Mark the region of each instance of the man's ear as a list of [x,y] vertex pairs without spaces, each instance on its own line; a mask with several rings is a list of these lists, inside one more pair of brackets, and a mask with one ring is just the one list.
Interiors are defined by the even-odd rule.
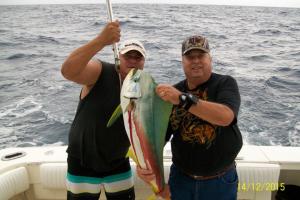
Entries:
[[212,61],[212,55],[209,53],[210,60]]

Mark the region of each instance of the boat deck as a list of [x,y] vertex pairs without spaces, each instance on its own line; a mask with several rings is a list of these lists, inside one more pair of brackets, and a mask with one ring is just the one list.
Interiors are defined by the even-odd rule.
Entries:
[[[62,199],[66,199],[65,179],[67,167],[66,160],[67,156],[66,151],[66,146],[58,147],[43,147],[11,148],[0,150],[0,199],[4,200],[8,199],[13,200],[38,200],[42,199],[47,200]],[[300,185],[300,147],[259,146],[244,145],[236,160],[239,179],[239,187],[238,198],[248,200],[252,199],[261,200],[273,199],[277,190],[284,189],[284,185],[291,184]],[[136,200],[145,200],[151,193],[150,187],[137,177],[135,177]],[[168,146],[164,153],[165,178],[168,179],[169,169],[172,156]],[[136,164],[132,163],[133,171]],[[106,199],[102,196],[101,199]]]

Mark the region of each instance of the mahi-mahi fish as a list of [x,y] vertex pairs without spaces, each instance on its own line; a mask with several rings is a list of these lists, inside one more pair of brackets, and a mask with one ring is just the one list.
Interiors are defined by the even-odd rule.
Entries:
[[123,112],[123,118],[126,131],[131,144],[130,151],[129,153],[138,166],[143,169],[151,169],[155,175],[155,180],[151,182],[152,190],[157,193],[163,190],[165,186],[163,160],[163,150],[165,143],[165,137],[172,108],[172,104],[164,101],[154,92],[157,85],[149,73],[143,71],[138,69],[132,69],[128,74],[125,79],[122,86],[120,98],[121,98],[121,104],[114,112],[108,123],[109,127]]

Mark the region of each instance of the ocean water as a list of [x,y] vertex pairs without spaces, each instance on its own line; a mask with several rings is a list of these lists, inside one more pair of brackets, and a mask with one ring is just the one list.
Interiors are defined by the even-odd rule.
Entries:
[[[300,146],[300,9],[256,7],[188,5],[159,5],[117,4],[113,6],[114,15],[121,22],[122,34],[122,39],[137,38],[143,42],[148,52],[145,69],[150,72],[158,83],[176,83],[184,78],[181,66],[181,57],[180,53],[182,40],[188,36],[195,34],[203,34],[209,39],[214,62],[213,71],[231,75],[237,79],[239,85],[242,101],[239,117],[239,124],[245,144],[265,145]],[[57,145],[67,145],[68,131],[75,113],[81,87],[64,79],[60,72],[61,65],[71,51],[87,42],[99,33],[107,21],[107,12],[105,3],[92,5],[42,5],[20,6],[0,6],[0,149],[10,147]],[[112,46],[108,46],[95,56],[103,60],[113,62]]]

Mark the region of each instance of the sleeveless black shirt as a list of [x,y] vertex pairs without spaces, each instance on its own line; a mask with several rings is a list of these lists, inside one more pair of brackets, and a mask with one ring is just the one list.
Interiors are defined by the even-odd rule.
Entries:
[[80,100],[78,105],[76,114],[69,132],[69,143],[67,151],[70,156],[80,159],[82,166],[93,169],[100,172],[104,172],[112,170],[120,165],[124,162],[128,162],[125,158],[127,152],[130,145],[124,126],[123,120],[122,116],[109,128],[106,127],[107,123],[113,112],[120,103],[120,82],[118,73],[113,64],[102,62],[102,71],[96,83],[87,96]]

